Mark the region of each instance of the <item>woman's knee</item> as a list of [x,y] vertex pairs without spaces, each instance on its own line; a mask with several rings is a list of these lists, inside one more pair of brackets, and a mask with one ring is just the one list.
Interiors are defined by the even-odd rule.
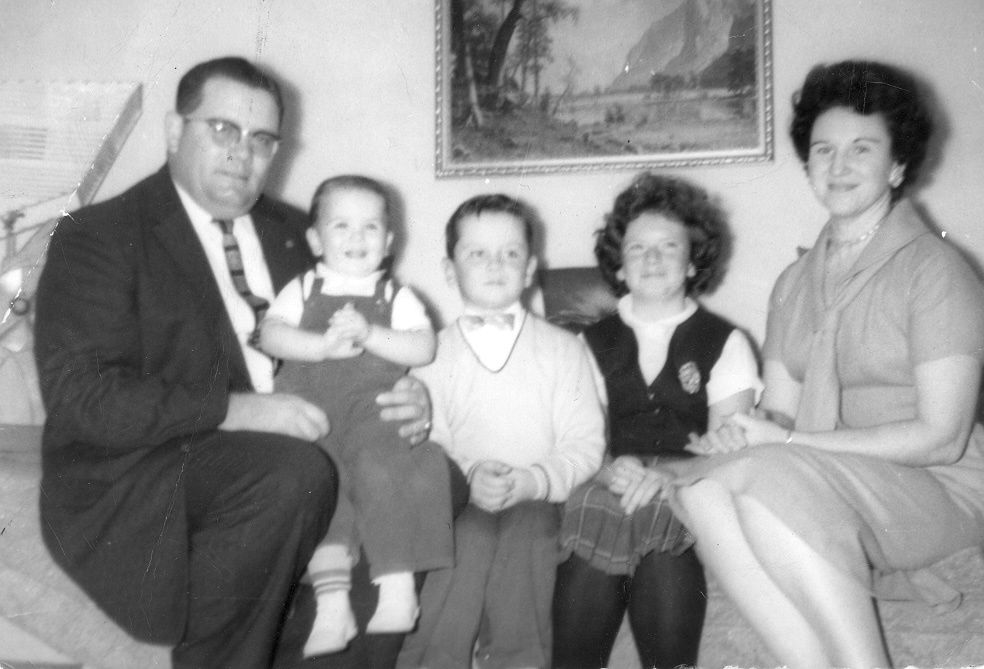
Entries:
[[686,518],[699,518],[710,512],[713,507],[721,503],[723,497],[727,494],[723,486],[711,479],[701,479],[691,484],[677,488],[675,492],[676,499]]

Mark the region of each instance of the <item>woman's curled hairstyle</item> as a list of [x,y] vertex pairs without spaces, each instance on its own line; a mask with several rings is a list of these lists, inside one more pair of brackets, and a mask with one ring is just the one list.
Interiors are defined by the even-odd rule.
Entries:
[[833,107],[844,107],[862,115],[880,114],[884,118],[891,141],[891,154],[894,160],[905,167],[902,183],[893,190],[893,199],[900,197],[908,185],[916,181],[927,154],[930,137],[933,131],[933,119],[927,104],[926,95],[912,75],[896,67],[878,62],[849,60],[833,64],[815,66],[808,74],[803,86],[793,97],[793,119],[790,132],[795,149],[803,164],[808,161],[812,130],[817,117]]

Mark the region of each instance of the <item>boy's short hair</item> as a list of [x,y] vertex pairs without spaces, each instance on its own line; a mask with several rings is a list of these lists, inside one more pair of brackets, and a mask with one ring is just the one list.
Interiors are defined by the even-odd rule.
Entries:
[[317,223],[322,207],[322,203],[331,193],[343,190],[362,190],[378,195],[384,203],[384,209],[385,223],[388,229],[392,230],[395,223],[395,211],[394,196],[392,190],[381,182],[373,178],[361,175],[346,174],[332,177],[325,180],[318,186],[313,196],[309,213],[309,221],[312,226]]
[[539,222],[538,216],[530,206],[520,200],[500,193],[475,196],[463,202],[454,212],[449,219],[445,229],[446,252],[449,259],[453,259],[455,248],[460,238],[460,232],[459,225],[462,219],[470,215],[477,216],[485,212],[500,212],[513,215],[523,223],[525,236],[530,255],[534,254],[534,228]]

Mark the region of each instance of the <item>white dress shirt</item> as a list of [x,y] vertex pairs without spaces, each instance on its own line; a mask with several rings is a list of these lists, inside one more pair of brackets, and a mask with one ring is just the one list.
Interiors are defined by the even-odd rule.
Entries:
[[[254,389],[258,392],[272,392],[274,367],[271,358],[249,345],[248,341],[256,326],[255,312],[237,290],[230,275],[223,245],[223,234],[211,215],[193,200],[179,185],[175,184],[179,196],[205,252],[234,330],[238,338]],[[240,250],[247,282],[252,293],[271,302],[274,298],[274,290],[256,230],[249,214],[234,218],[233,232]]]

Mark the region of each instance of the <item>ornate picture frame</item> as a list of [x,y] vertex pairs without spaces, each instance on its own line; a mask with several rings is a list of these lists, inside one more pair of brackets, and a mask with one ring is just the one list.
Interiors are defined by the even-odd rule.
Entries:
[[772,44],[771,0],[436,0],[436,173],[438,178],[747,163],[773,159]]

